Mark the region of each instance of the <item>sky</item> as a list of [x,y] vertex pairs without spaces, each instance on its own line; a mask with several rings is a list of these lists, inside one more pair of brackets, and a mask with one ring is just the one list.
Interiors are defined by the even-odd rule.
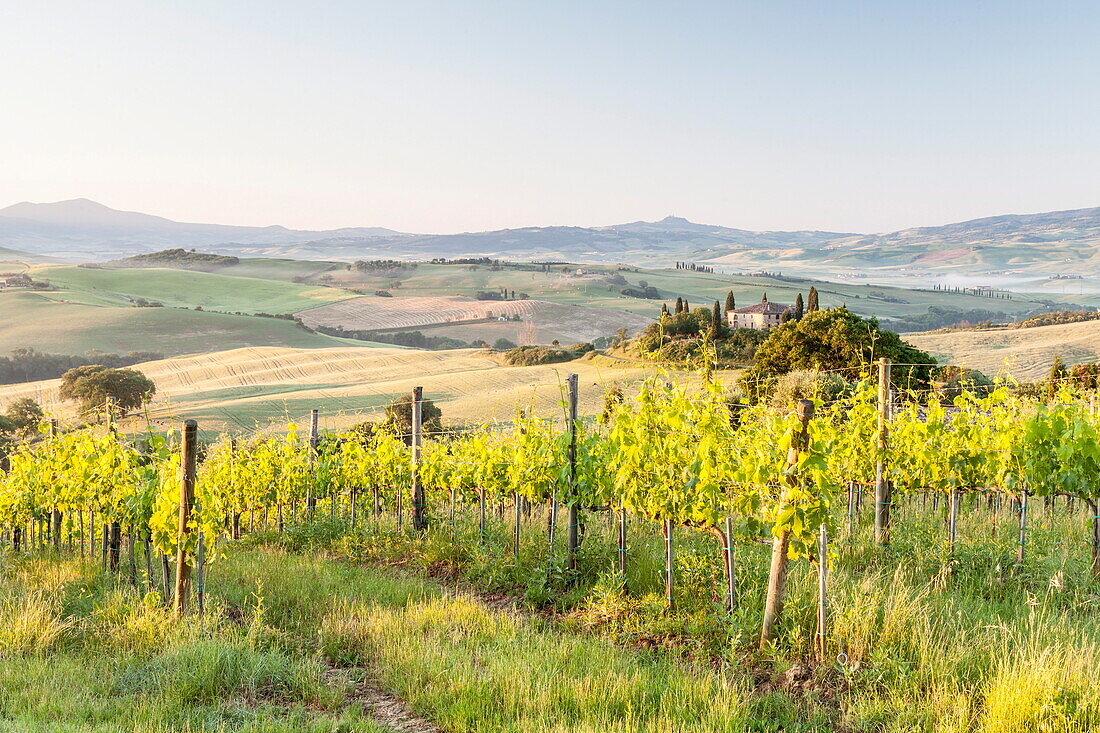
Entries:
[[887,231],[995,215],[1100,206],[1100,2],[766,0],[761,2],[433,1],[340,2],[112,0],[108,3],[0,0],[0,204],[86,197],[111,206],[185,221],[312,228],[383,226],[410,232],[441,233],[562,224],[592,226],[675,215],[706,223],[761,230]]

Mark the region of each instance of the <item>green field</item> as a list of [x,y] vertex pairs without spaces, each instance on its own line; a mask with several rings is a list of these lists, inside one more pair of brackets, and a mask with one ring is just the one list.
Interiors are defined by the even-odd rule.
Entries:
[[215,271],[219,274],[236,277],[246,277],[288,282],[296,278],[320,277],[327,272],[344,268],[344,264],[337,262],[325,262],[276,258],[257,258],[242,258],[238,264],[220,268]]
[[[349,341],[308,332],[290,321],[270,318],[231,315],[174,308],[149,308],[121,307],[98,304],[63,302],[64,293],[0,292],[0,354],[19,347],[29,347],[51,353],[81,354],[89,350],[123,353],[130,351],[158,351],[167,355],[209,352],[248,346],[281,346],[307,348],[347,345]],[[363,342],[353,342],[357,345],[370,345]]]
[[[304,331],[290,322],[222,316],[208,311],[289,314],[340,301],[385,288],[400,296],[473,296],[479,291],[505,289],[536,299],[656,317],[662,304],[684,298],[693,306],[709,306],[732,290],[740,306],[758,302],[765,291],[773,302],[790,303],[815,284],[823,307],[845,305],[860,315],[878,317],[886,326],[906,330],[908,320],[927,313],[930,306],[1002,312],[1008,317],[1057,309],[1057,301],[1015,294],[1011,300],[995,300],[969,295],[874,286],[859,282],[794,281],[766,276],[735,276],[679,270],[639,270],[609,266],[554,266],[549,273],[512,266],[494,269],[483,266],[419,264],[416,268],[366,275],[337,263],[255,258],[211,272],[161,268],[105,268],[31,264],[28,271],[36,278],[48,280],[56,289],[33,293],[15,290],[0,292],[5,314],[0,326],[0,354],[22,345],[58,353],[82,353],[90,348],[104,351],[155,350],[172,355],[254,346],[322,347],[344,342]],[[445,325],[428,329],[427,334],[464,340],[502,337],[517,342],[528,334],[543,344],[559,336],[551,314],[527,324]],[[623,287],[640,287],[643,282],[658,289],[660,299],[642,299],[621,295]],[[164,304],[162,308],[137,308],[137,299]],[[610,277],[624,277],[627,284],[609,282]]]
[[80,302],[90,299],[125,306],[138,298],[158,302],[170,307],[188,307],[231,312],[287,314],[355,296],[344,290],[249,277],[233,277],[222,274],[173,269],[103,269],[99,268],[51,266],[32,269],[33,276],[47,280],[71,299]]

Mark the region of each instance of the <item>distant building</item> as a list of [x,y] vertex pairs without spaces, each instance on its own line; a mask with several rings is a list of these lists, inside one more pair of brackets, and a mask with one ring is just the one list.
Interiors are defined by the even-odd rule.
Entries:
[[780,324],[782,315],[792,307],[769,302],[764,292],[761,303],[728,311],[727,318],[730,328],[749,328],[759,330],[767,330]]

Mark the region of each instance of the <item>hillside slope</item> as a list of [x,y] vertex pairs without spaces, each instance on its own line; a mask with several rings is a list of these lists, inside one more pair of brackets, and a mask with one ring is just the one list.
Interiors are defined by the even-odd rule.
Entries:
[[321,231],[293,230],[281,226],[259,227],[183,223],[139,213],[118,211],[84,199],[44,204],[21,203],[0,210],[0,246],[42,254],[102,259],[172,247],[199,247],[225,254],[344,260],[383,258],[427,259],[473,255],[515,259],[558,259],[576,262],[619,262],[663,266],[680,259],[748,270],[786,268],[792,272],[915,277],[919,272],[992,274],[1077,274],[1100,263],[1100,208],[993,216],[937,226],[919,227],[886,233],[859,234],[818,231],[756,231],[695,223],[679,217],[598,227],[548,226],[450,234],[408,234],[372,226]]
[[[658,370],[647,365],[624,362],[622,366],[599,366],[593,359],[538,367],[505,367],[491,352],[471,349],[432,352],[384,348],[347,347],[322,349],[249,348],[163,360],[134,365],[155,381],[158,391],[151,410],[154,419],[167,424],[186,418],[197,418],[203,431],[250,430],[289,420],[303,422],[311,408],[321,409],[326,428],[342,427],[362,419],[358,414],[378,410],[396,396],[407,394],[418,384],[443,409],[446,422],[477,422],[512,419],[519,408],[528,408],[529,414],[556,419],[562,417],[561,390],[567,372],[580,374],[582,414],[593,414],[601,410],[604,389],[611,384],[628,385]],[[71,417],[71,407],[56,400],[59,379],[0,387],[0,411],[10,402],[26,395],[38,400],[55,413]]]
[[343,345],[349,341],[310,332],[287,320],[249,316],[240,316],[175,308],[118,307],[110,303],[74,302],[67,300],[65,292],[15,292],[0,292],[0,353],[5,354],[16,348],[26,347],[51,353],[82,354],[89,350],[122,353],[133,351],[158,351],[169,356],[249,346],[278,346],[314,348]]
[[912,344],[930,353],[943,363],[956,364],[978,369],[990,376],[1003,373],[1025,380],[1039,379],[1048,375],[1054,356],[1060,356],[1067,364],[1100,361],[1100,321],[1086,322],[1021,329],[959,331],[950,333],[909,334],[904,338]]

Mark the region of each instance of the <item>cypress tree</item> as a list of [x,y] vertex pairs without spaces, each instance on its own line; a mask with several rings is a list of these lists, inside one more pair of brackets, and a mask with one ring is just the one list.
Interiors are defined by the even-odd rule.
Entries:
[[669,315],[669,311],[667,305],[667,303],[662,303],[661,310],[661,316],[667,316]]
[[816,287],[811,286],[808,296],[806,307],[806,312],[809,313],[816,312],[819,308],[819,296]]
[[717,338],[721,332],[722,319],[721,306],[719,301],[715,300],[713,305],[712,314],[711,332],[712,337]]
[[684,303],[682,297],[678,296],[676,301],[675,312],[677,315],[682,313],[684,310]]
[[801,293],[798,293],[795,300],[793,316],[794,320],[800,320],[803,316],[805,311],[803,297]]
[[735,304],[735,300],[733,291],[732,290],[728,292],[725,301],[725,313],[727,314],[732,311],[736,308]]

